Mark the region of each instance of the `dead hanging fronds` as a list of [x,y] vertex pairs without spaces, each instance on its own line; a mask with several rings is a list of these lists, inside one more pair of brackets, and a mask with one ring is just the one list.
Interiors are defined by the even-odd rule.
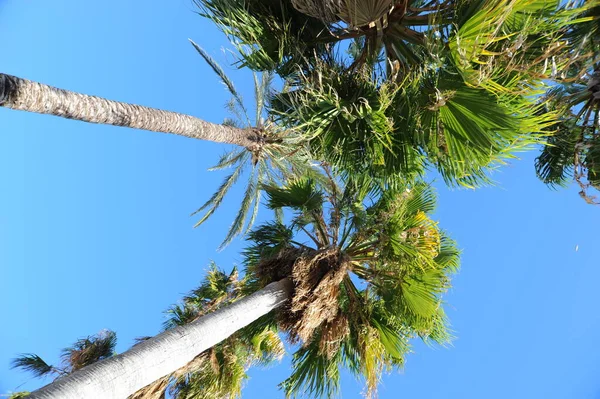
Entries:
[[171,380],[171,376],[166,376],[142,388],[127,398],[130,399],[164,399],[164,395],[167,388]]
[[319,352],[331,360],[339,350],[342,342],[350,333],[350,328],[348,318],[341,309],[338,308],[337,315],[330,321],[324,322],[321,327],[321,334],[319,342]]
[[182,379],[185,379],[187,375],[197,372],[203,368],[206,364],[208,359],[211,357],[210,353],[214,352],[211,348],[197,356],[191,361],[171,374],[159,379],[139,390],[127,399],[165,399],[165,394],[172,382],[176,382]]
[[254,266],[252,266],[252,270],[253,274],[261,285],[265,285],[292,276],[294,265],[297,260],[309,255],[315,250],[305,249],[301,249],[293,247],[288,247],[279,251],[276,255],[262,259]]
[[[251,272],[261,286],[286,278],[291,278],[293,282],[293,289],[291,300],[278,311],[278,324],[282,330],[288,332],[291,341],[307,343],[313,339],[315,333],[320,327],[324,327],[325,341],[336,341],[341,331],[346,331],[348,323],[343,318],[339,304],[340,286],[349,269],[350,259],[337,248],[333,247],[317,250],[306,247],[300,248],[289,246],[278,251],[274,256],[266,257],[253,266]],[[332,325],[336,323],[343,323],[340,327]]]
[[337,248],[329,248],[317,252],[311,257],[305,256],[297,259],[293,266],[292,277],[294,284],[294,290],[289,310],[285,313],[288,317],[285,324],[292,340],[299,340],[303,342],[309,342],[317,329],[327,323],[333,322],[340,313],[339,303],[340,285],[347,273],[349,261]]

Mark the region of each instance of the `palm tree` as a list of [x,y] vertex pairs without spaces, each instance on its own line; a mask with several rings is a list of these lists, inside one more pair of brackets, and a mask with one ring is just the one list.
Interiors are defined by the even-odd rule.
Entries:
[[102,98],[75,93],[0,73],[0,106],[21,110],[48,114],[95,123],[101,123],[182,135],[187,137],[237,145],[236,149],[226,152],[211,170],[234,169],[217,190],[193,215],[205,211],[195,227],[205,222],[216,210],[231,187],[236,183],[246,170],[250,169],[246,189],[237,214],[224,241],[223,246],[230,242],[235,236],[250,229],[258,213],[260,201],[260,188],[263,183],[274,184],[294,174],[311,174],[311,169],[303,144],[293,132],[277,126],[267,108],[273,90],[271,73],[254,74],[255,103],[256,107],[254,114],[250,115],[242,97],[218,63],[191,39],[191,44],[217,75],[232,96],[226,106],[232,115],[219,126],[191,116],[108,100]]
[[[292,375],[282,385],[288,396],[302,392],[317,396],[334,394],[338,385],[338,367],[344,366],[357,375],[365,376],[369,393],[374,393],[382,371],[402,365],[411,338],[418,336],[426,340],[443,343],[449,339],[441,297],[449,285],[449,275],[458,268],[458,252],[453,244],[426,214],[433,210],[435,200],[430,188],[423,183],[409,184],[400,189],[381,192],[381,187],[364,177],[349,180],[341,187],[326,166],[326,178],[318,181],[307,178],[292,180],[285,187],[264,186],[271,209],[289,208],[295,212],[288,226],[276,221],[259,227],[249,235],[252,244],[245,252],[247,271],[239,290],[243,298],[189,323],[168,330],[135,346],[129,351],[67,376],[32,394],[34,398],[60,398],[92,397],[101,391],[105,397],[124,397],[157,380],[165,379],[243,327],[258,322],[258,326],[272,326],[276,323],[292,342],[302,345],[294,356]],[[186,311],[185,306],[176,312],[182,316]],[[206,298],[206,293],[198,293],[198,298]],[[255,324],[249,328],[262,332]]]
[[449,287],[450,275],[458,269],[458,251],[453,243],[426,214],[434,210],[435,198],[429,186],[423,183],[414,183],[383,192],[368,178],[348,181],[340,187],[326,166],[325,172],[330,178],[329,184],[320,184],[310,179],[300,178],[283,187],[265,187],[269,208],[290,208],[295,214],[287,225],[277,222],[263,225],[248,235],[253,244],[246,251],[246,267],[251,279],[247,288],[257,287],[290,275],[294,286],[290,301],[274,316],[290,342],[301,346],[293,356],[293,373],[280,385],[288,396],[332,397],[337,392],[339,385],[339,370],[343,367],[365,380],[367,397],[374,396],[382,371],[403,365],[405,356],[409,351],[411,338],[418,336],[427,341],[446,343],[450,338],[440,295]]
[[233,168],[233,172],[226,176],[221,185],[205,203],[192,214],[205,213],[194,227],[201,225],[213,214],[231,188],[236,183],[246,170],[250,169],[246,185],[245,193],[240,203],[240,208],[221,246],[225,246],[237,235],[249,231],[255,220],[260,206],[261,187],[265,184],[275,185],[294,175],[314,175],[306,150],[294,131],[280,128],[275,122],[273,116],[267,108],[273,93],[272,82],[274,74],[267,72],[260,74],[253,72],[255,111],[251,116],[242,97],[219,64],[194,42],[190,40],[192,45],[217,75],[232,96],[226,107],[232,116],[224,121],[224,125],[250,129],[253,125],[277,138],[257,152],[250,152],[243,148],[236,148],[223,154],[216,165],[209,170],[213,171]]

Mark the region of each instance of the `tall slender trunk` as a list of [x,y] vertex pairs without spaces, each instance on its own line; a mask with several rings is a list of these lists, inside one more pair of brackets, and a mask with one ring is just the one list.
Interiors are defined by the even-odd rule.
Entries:
[[149,384],[187,364],[199,354],[225,339],[243,327],[285,303],[291,295],[291,280],[287,278],[271,283],[261,290],[230,305],[200,318],[192,323],[166,331],[153,338],[136,345],[126,352],[93,364],[60,379],[32,393],[28,398],[35,399],[124,399]]
[[207,122],[192,116],[131,104],[109,100],[99,97],[82,94],[60,89],[39,83],[0,73],[0,106],[19,110],[52,115],[93,123],[106,124],[181,135],[192,138],[232,144],[243,146],[252,151],[260,149],[262,136],[259,132],[253,129],[243,129]]

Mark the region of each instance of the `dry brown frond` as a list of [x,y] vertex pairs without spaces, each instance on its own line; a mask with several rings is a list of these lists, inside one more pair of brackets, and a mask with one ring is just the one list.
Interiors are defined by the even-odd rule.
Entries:
[[164,399],[166,389],[169,384],[170,376],[166,376],[154,382],[139,390],[129,397],[128,399]]
[[320,250],[294,248],[290,247],[280,251],[278,255],[262,260],[256,267],[254,271],[261,282],[265,284],[291,277],[294,284],[291,300],[278,311],[278,323],[280,328],[288,333],[291,342],[310,342],[318,328],[323,328],[321,341],[324,353],[333,354],[340,341],[347,335],[348,327],[348,320],[339,307],[340,286],[350,267],[350,259],[336,248],[328,248]]
[[128,397],[128,399],[164,399],[166,391],[170,382],[179,378],[186,374],[199,371],[206,361],[208,357],[208,352],[213,350],[209,350],[204,352],[197,356],[190,362],[169,375],[162,378],[150,384]]
[[339,314],[339,304],[338,299],[340,291],[340,285],[348,270],[348,260],[344,258],[336,248],[321,250],[313,257],[300,259],[294,264],[293,275],[295,286],[295,291],[292,299],[291,310],[296,313],[300,312],[301,316],[294,326],[295,333],[303,342],[308,342],[317,328],[326,322],[331,322]]
[[350,332],[348,318],[340,309],[337,315],[330,321],[323,323],[321,330],[321,337],[319,343],[319,351],[329,359],[330,359],[338,352],[341,342],[348,336]]
[[220,366],[219,368],[219,363],[218,359],[216,355],[216,351],[215,350],[211,348],[208,352],[209,352],[209,356],[210,362],[211,367],[215,374],[218,374],[219,372]]
[[261,260],[253,269],[260,282],[265,285],[291,276],[294,265],[295,262],[306,254],[308,250],[304,250],[293,247],[289,247],[282,250],[275,256]]

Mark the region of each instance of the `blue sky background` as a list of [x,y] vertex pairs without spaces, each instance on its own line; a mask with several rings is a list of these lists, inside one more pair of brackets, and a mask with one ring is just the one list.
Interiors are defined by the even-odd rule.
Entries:
[[[109,327],[118,332],[120,352],[128,349],[135,337],[156,334],[164,318],[162,311],[196,286],[212,259],[226,269],[241,261],[239,239],[222,252],[215,251],[233,217],[241,190],[229,197],[214,218],[201,228],[192,229],[195,219],[189,216],[214,190],[224,175],[206,170],[226,147],[169,135],[88,124],[0,108],[0,312],[0,394],[19,389],[34,389],[43,383],[9,367],[9,360],[20,352],[35,352],[51,363],[58,360],[59,350],[79,338]],[[532,151],[494,175],[499,186],[476,191],[448,190],[438,182],[440,203],[436,217],[463,249],[462,269],[447,297],[449,315],[458,338],[450,348],[429,348],[417,342],[403,372],[384,376],[379,398],[600,398],[600,318],[598,307],[600,209],[584,204],[574,187],[554,192],[535,179]],[[191,37],[225,66],[233,59],[222,51],[228,42],[211,23],[194,14],[191,0],[156,1],[0,0],[0,71],[76,91],[195,115],[213,122],[222,122],[227,92],[186,40]],[[267,370],[253,369],[243,397],[283,398],[276,385],[289,374],[289,359]],[[244,94],[251,98],[251,81],[248,74],[228,66],[227,71]],[[363,386],[345,374],[342,383],[343,398],[359,398]]]

